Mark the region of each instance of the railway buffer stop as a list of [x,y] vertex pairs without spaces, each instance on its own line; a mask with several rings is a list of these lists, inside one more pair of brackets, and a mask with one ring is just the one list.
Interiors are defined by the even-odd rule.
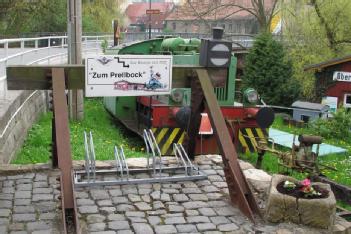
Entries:
[[[189,132],[189,139],[193,139],[191,134],[196,134],[199,130],[201,114],[206,106],[209,111],[209,117],[223,161],[226,180],[228,186],[231,202],[235,204],[251,221],[255,222],[255,215],[259,215],[259,210],[254,197],[239,165],[237,154],[215,96],[211,79],[208,73],[208,68],[226,68],[229,63],[231,52],[231,44],[215,38],[202,41],[202,53],[200,54],[201,66],[186,67],[193,74],[190,80],[185,80],[182,82],[188,84],[192,89],[191,104],[191,111],[190,126],[194,126]],[[8,90],[52,90],[53,97],[52,146],[53,144],[52,166],[61,170],[61,181],[62,205],[64,215],[73,217],[76,230],[79,229],[74,197],[74,189],[72,159],[71,154],[68,116],[67,105],[65,90],[80,89],[84,89],[88,86],[85,83],[86,72],[85,67],[81,65],[62,65],[60,66],[11,66],[7,68],[8,86]],[[172,71],[179,69],[184,69],[184,67],[172,66]],[[106,62],[109,58],[101,57],[102,63]],[[113,59],[118,60],[115,55]]]

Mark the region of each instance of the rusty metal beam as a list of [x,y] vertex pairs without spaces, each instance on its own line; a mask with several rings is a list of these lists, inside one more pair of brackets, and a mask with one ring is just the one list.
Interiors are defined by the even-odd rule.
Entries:
[[[58,162],[58,166],[61,171],[62,177],[62,184],[61,188],[63,203],[63,212],[65,212],[66,216],[72,216],[75,223],[77,219],[76,214],[77,214],[75,206],[74,195],[73,191],[74,191],[72,175],[72,164],[70,144],[70,140],[68,116],[68,112],[67,101],[65,91],[65,70],[62,68],[52,68],[52,77],[53,99],[54,131],[53,135],[54,145],[57,159],[53,158],[53,160]],[[77,226],[78,224],[74,224]]]
[[255,222],[254,214],[260,215],[258,206],[240,167],[236,150],[232,141],[222,113],[218,104],[210,78],[206,69],[195,69],[198,76],[209,112],[210,121],[215,134],[224,165],[224,170],[231,200],[251,221]]

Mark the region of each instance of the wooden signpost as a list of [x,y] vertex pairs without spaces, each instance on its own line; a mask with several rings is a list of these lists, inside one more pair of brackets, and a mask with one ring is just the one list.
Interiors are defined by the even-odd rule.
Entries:
[[[85,85],[85,67],[82,65],[65,65],[61,66],[11,66],[7,68],[7,81],[9,90],[53,90],[53,155],[53,167],[58,167],[62,173],[62,185],[61,189],[64,214],[73,216],[77,234],[79,231],[77,213],[75,203],[72,175],[73,170],[71,154],[67,102],[64,90],[79,89],[84,89]],[[198,133],[202,111],[205,104],[209,111],[210,120],[216,136],[217,142],[222,155],[224,166],[224,170],[231,200],[250,220],[255,221],[254,214],[260,214],[256,202],[239,165],[236,151],[232,142],[222,114],[219,107],[210,78],[206,69],[198,66],[191,67],[177,66],[173,66],[173,74],[177,69],[195,71],[196,75],[190,82],[188,76],[181,76],[180,80],[172,80],[172,87],[189,87],[190,83],[193,83],[192,98],[192,113],[193,117],[198,118],[198,123],[194,123],[194,132]],[[188,132],[191,138],[192,132]]]

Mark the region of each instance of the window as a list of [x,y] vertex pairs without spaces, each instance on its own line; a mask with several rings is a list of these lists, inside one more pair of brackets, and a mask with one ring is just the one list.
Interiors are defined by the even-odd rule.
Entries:
[[310,116],[302,115],[301,114],[301,119],[304,123],[308,123],[308,122],[310,118]]
[[172,29],[175,30],[176,30],[176,23],[174,21],[172,24]]
[[351,108],[351,94],[345,94],[344,97],[344,107],[349,108]]

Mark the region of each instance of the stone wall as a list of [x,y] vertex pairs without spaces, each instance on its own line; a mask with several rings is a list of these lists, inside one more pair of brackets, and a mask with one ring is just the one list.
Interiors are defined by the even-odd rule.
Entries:
[[7,98],[6,100],[0,100],[0,164],[8,164],[15,155],[17,151],[22,145],[27,136],[27,132],[35,121],[39,118],[41,114],[47,111],[47,91],[8,91]]

